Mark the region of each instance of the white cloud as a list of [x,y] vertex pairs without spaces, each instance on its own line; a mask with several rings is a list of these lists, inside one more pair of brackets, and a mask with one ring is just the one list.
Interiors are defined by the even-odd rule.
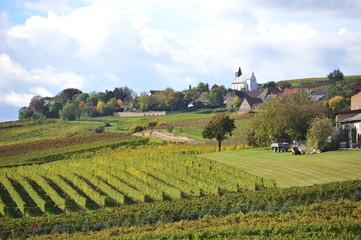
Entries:
[[9,55],[5,54],[0,54],[0,87],[9,87],[16,83],[20,84],[21,82],[26,83],[36,84],[51,85],[66,88],[70,87],[77,88],[82,88],[85,83],[85,78],[83,75],[79,75],[72,72],[60,72],[55,68],[51,66],[45,66],[45,68],[28,70],[12,60]]
[[17,93],[13,91],[9,91],[4,93],[2,92],[0,92],[0,102],[1,102],[8,105],[18,107],[28,106],[29,103],[31,99],[34,95],[29,93]]
[[33,93],[33,95],[35,95],[43,97],[52,97],[55,95],[43,87],[36,87],[34,88],[29,89],[29,92]]
[[38,95],[44,97],[50,97],[54,96],[53,94],[46,89],[42,87],[34,87],[36,88],[32,88],[27,92],[19,93],[14,91],[0,92],[0,102],[1,102],[8,105],[18,107],[28,106],[30,102],[30,101],[33,97]]

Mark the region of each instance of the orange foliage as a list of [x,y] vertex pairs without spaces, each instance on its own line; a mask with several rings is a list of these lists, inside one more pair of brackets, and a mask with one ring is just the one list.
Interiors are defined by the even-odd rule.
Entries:
[[83,101],[81,101],[78,106],[78,107],[82,109],[83,108],[85,107],[85,102]]
[[117,102],[119,104],[120,108],[124,108],[124,102],[120,99],[118,99]]
[[97,104],[96,109],[96,111],[99,111],[102,106],[105,106],[105,103],[103,101],[99,101]]

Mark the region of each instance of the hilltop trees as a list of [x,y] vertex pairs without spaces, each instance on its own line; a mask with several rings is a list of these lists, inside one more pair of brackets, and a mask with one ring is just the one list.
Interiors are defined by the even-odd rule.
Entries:
[[122,88],[116,88],[112,91],[100,92],[92,94],[84,93],[80,90],[72,88],[65,89],[54,97],[48,97],[34,96],[30,102],[29,107],[22,107],[19,111],[18,119],[29,119],[43,115],[49,118],[60,118],[68,120],[74,120],[80,117],[80,116],[91,117],[103,115],[110,115],[117,111],[121,111],[128,107],[130,104],[134,95],[133,91],[127,87]]
[[335,70],[327,75],[328,79],[333,83],[343,80],[344,80],[344,76],[342,72],[338,69]]
[[218,151],[221,151],[221,145],[222,141],[228,138],[227,135],[231,136],[233,131],[236,127],[235,126],[235,121],[228,116],[229,115],[221,114],[216,114],[204,128],[202,134],[203,138],[211,139],[215,138],[218,142]]

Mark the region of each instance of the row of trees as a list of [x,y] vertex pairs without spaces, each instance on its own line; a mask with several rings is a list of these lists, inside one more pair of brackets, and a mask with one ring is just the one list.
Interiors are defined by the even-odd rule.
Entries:
[[142,93],[138,97],[134,91],[127,87],[121,88],[116,88],[112,91],[85,93],[77,89],[71,88],[65,89],[54,97],[48,97],[34,96],[31,101],[28,107],[22,107],[19,111],[19,119],[38,119],[42,117],[53,118],[60,118],[69,120],[73,120],[82,116],[87,117],[91,117],[111,115],[115,112],[120,111],[174,111],[188,108],[188,106],[191,102],[196,107],[220,107],[223,103],[223,97],[227,91],[224,86],[210,89],[208,84],[201,82],[195,87],[189,87],[189,89],[178,93],[169,87],[162,91],[158,91],[154,94]]
[[38,119],[44,116],[48,118],[60,118],[69,120],[73,120],[81,116],[90,117],[109,115],[116,111],[122,111],[131,106],[132,101],[135,94],[132,90],[127,87],[122,88],[116,88],[112,91],[108,91],[88,94],[77,89],[71,88],[65,89],[54,97],[48,97],[34,96],[31,100],[28,107],[22,107],[19,111],[19,119]]

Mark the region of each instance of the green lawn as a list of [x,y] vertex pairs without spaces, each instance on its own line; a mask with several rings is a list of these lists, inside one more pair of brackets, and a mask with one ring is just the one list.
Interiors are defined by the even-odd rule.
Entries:
[[302,186],[325,183],[336,181],[353,180],[361,180],[361,150],[335,151],[318,154],[310,155],[294,156],[289,153],[275,153],[271,151],[256,149],[249,149],[245,150],[239,150],[206,154],[200,156],[234,166],[251,173],[263,177],[275,179],[279,187]]

